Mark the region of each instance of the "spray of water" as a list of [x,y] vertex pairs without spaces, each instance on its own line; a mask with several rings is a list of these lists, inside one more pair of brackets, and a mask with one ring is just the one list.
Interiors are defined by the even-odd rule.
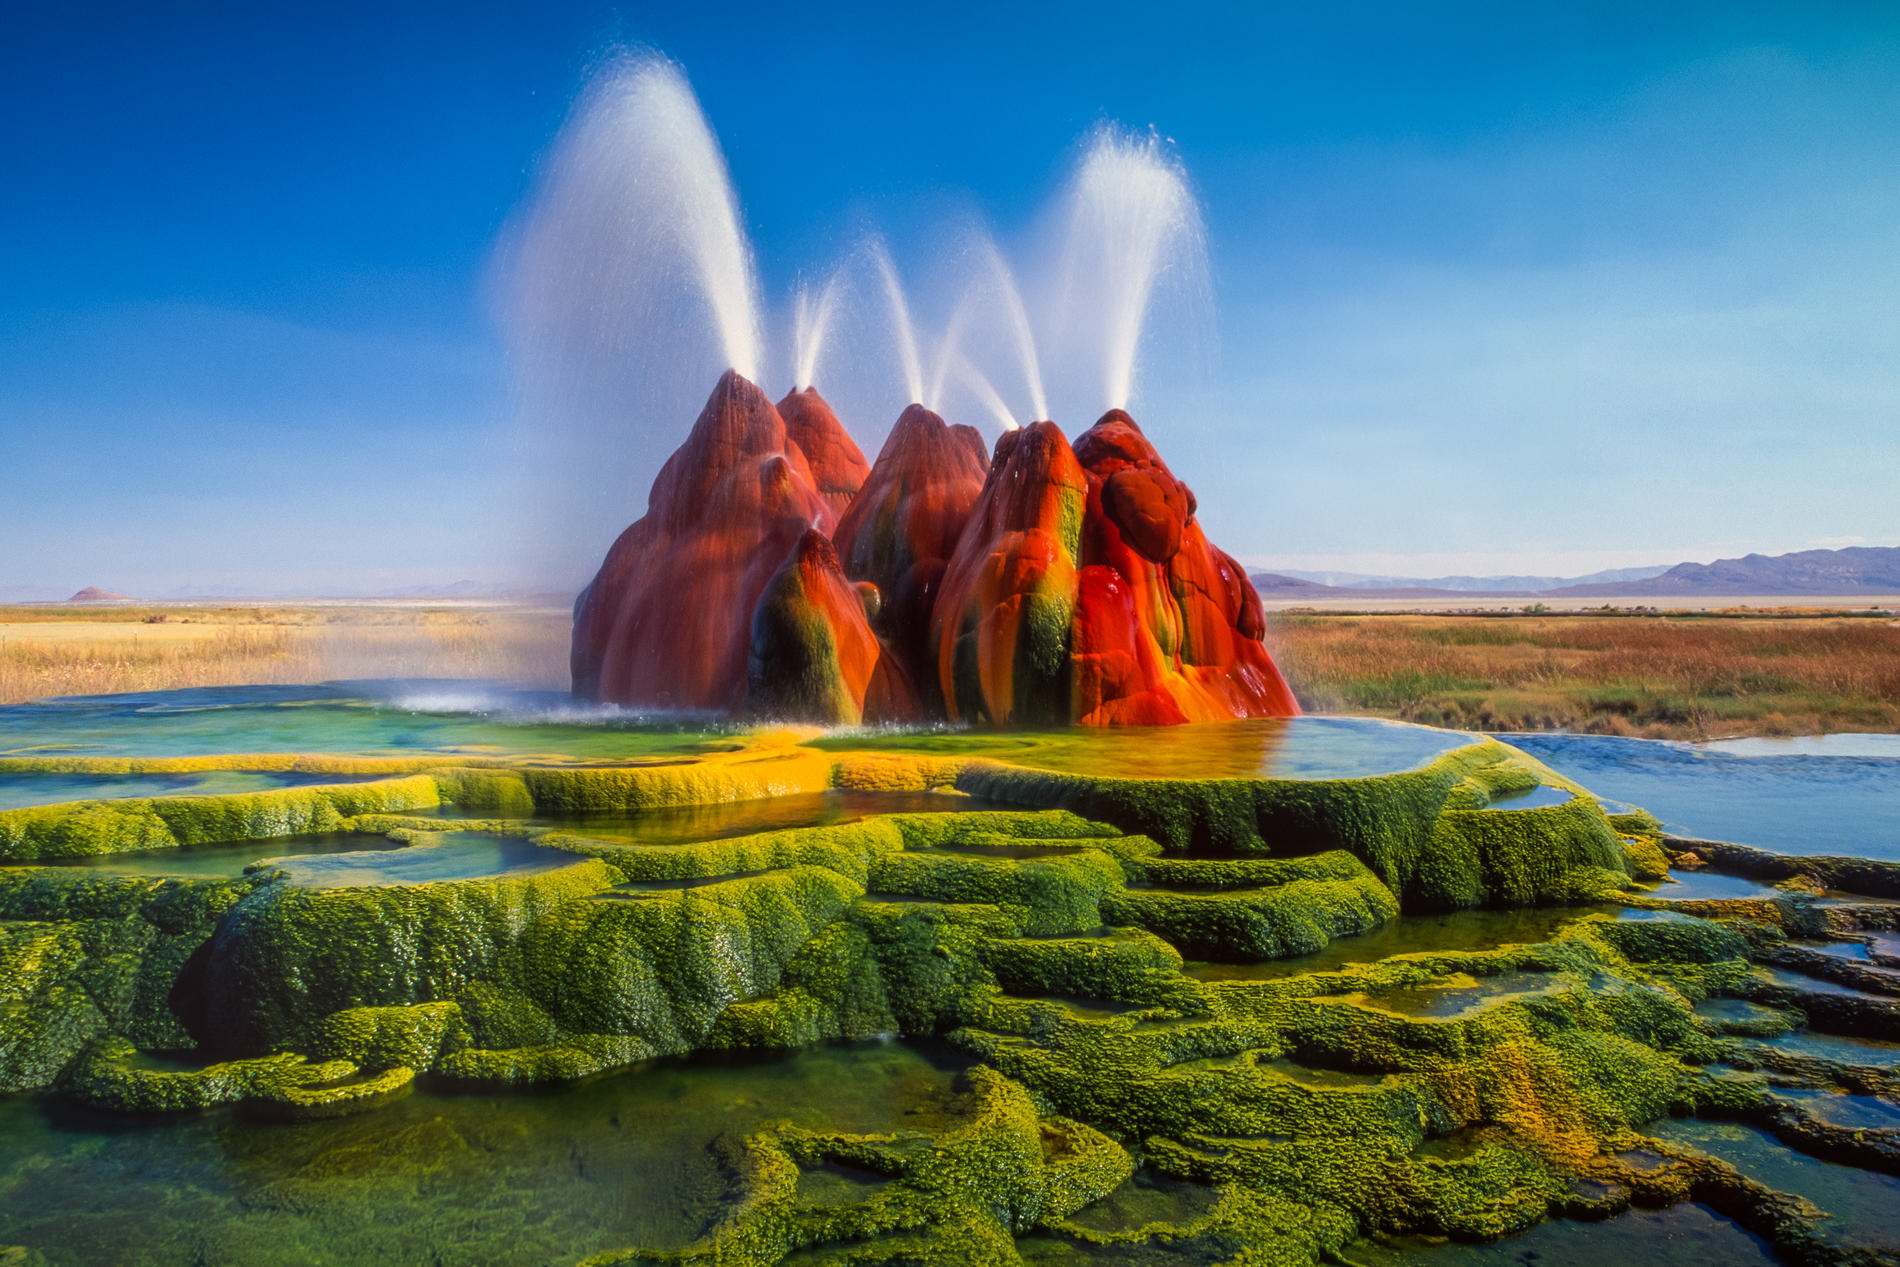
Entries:
[[992,236],[985,232],[977,238],[977,253],[997,290],[997,296],[1004,309],[1017,350],[1026,387],[1030,395],[1033,419],[1041,420],[1050,417],[1034,332],[1014,272]]
[[809,389],[814,383],[817,363],[825,341],[838,298],[840,274],[833,271],[813,301],[807,288],[801,283],[795,296],[794,333],[794,389]]
[[961,357],[961,340],[973,305],[974,293],[966,290],[953,310],[940,341],[934,368],[923,403],[933,411],[941,412],[945,388],[953,362]]
[[557,142],[521,230],[512,275],[509,321],[526,339],[564,346],[604,341],[630,348],[661,334],[666,302],[685,290],[704,312],[725,365],[755,377],[762,354],[754,265],[723,155],[679,66],[653,54],[625,54],[608,63],[590,82]]
[[724,157],[679,66],[652,53],[625,53],[612,58],[591,77],[541,166],[534,187],[497,248],[493,298],[514,371],[523,477],[536,489],[534,522],[522,527],[532,569],[589,566],[629,518],[628,512],[705,398],[708,385],[727,367],[756,378],[763,356],[754,265]]
[[1107,126],[1095,134],[1077,168],[1069,190],[1061,294],[1064,322],[1084,335],[1083,346],[1100,349],[1106,404],[1126,408],[1131,394],[1149,305],[1159,279],[1172,268],[1205,276],[1205,241],[1199,211],[1183,169],[1158,136],[1130,134]]
[[907,299],[898,273],[887,246],[881,237],[873,236],[868,240],[866,248],[880,279],[889,308],[910,402],[923,403],[925,396],[925,386],[919,347]]
[[1004,430],[1016,430],[1019,425],[1013,413],[989,379],[966,357],[956,354],[951,360],[958,372],[959,378],[977,397]]

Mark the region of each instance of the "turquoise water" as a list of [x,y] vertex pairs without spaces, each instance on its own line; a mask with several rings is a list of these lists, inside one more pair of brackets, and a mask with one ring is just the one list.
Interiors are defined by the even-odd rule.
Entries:
[[316,888],[405,885],[544,871],[582,861],[578,855],[515,837],[476,832],[452,831],[431,834],[436,839],[396,849],[299,855],[285,858],[277,868],[289,884]]
[[508,754],[559,753],[574,757],[621,758],[694,752],[724,741],[732,727],[709,718],[638,713],[617,708],[578,704],[568,696],[464,683],[377,681],[299,686],[218,687],[112,696],[72,697],[0,708],[0,755],[168,756],[274,752],[379,754],[458,752]]
[[379,834],[338,832],[273,838],[223,844],[49,860],[39,864],[79,868],[113,874],[190,878],[233,878],[253,864],[276,858],[311,858],[364,851],[387,851],[396,848],[399,842]]
[[937,1049],[877,1043],[815,1048],[781,1058],[736,1062],[701,1056],[540,1093],[460,1095],[421,1090],[373,1114],[318,1122],[273,1125],[222,1113],[145,1122],[78,1112],[51,1101],[0,1099],[0,1244],[38,1249],[50,1264],[157,1263],[277,1264],[326,1262],[467,1264],[565,1262],[638,1242],[677,1246],[699,1234],[724,1206],[730,1188],[720,1149],[773,1120],[854,1132],[943,1128],[959,1116],[954,1081],[962,1062]]
[[1505,793],[1495,798],[1486,808],[1498,811],[1508,811],[1547,807],[1569,803],[1576,795],[1567,789],[1548,785],[1540,785],[1524,791]]
[[297,772],[216,771],[158,774],[85,774],[0,771],[0,810],[28,806],[80,800],[191,795],[215,795],[273,790],[290,787],[349,783],[376,776],[359,776]]
[[1646,890],[1648,896],[1670,901],[1763,898],[1770,899],[1787,896],[1787,891],[1779,889],[1769,882],[1708,869],[1689,870],[1677,869],[1671,871],[1669,879]]
[[[1503,737],[1597,794],[1638,805],[1657,815],[1672,833],[1692,837],[1729,840],[1794,854],[1839,854],[1900,860],[1900,756],[1839,755],[1813,747],[1803,755],[1767,755],[1760,744],[1740,749],[1604,737],[1551,734],[1516,734]],[[1859,736],[1849,752],[1885,751],[1885,746],[1866,742],[1875,737]]]

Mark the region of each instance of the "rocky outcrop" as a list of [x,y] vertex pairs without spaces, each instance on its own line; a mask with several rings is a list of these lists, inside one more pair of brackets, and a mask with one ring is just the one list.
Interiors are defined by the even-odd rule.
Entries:
[[868,620],[878,601],[875,587],[849,582],[840,566],[832,542],[815,528],[807,531],[769,582],[751,619],[746,698],[748,712],[844,725],[913,716],[917,709],[906,677],[880,643]]
[[1076,441],[1075,452],[1087,474],[1087,507],[1083,518],[1082,565],[1075,623],[1073,721],[1106,725],[1165,724],[1250,716],[1287,716],[1300,710],[1263,644],[1264,612],[1245,571],[1204,537],[1192,492],[1175,477],[1131,417],[1113,409]]
[[1027,724],[1065,723],[1071,719],[1070,656],[1087,480],[1075,454],[1055,423],[1040,422],[1000,437],[988,477],[944,575],[930,630],[938,685],[950,720]]
[[1126,413],[1112,410],[1072,446],[1051,421],[1005,433],[990,458],[973,428],[952,425],[919,404],[904,410],[871,468],[815,390],[794,391],[776,408],[752,384],[732,372],[721,379],[687,439],[655,479],[646,515],[621,535],[576,606],[572,662],[576,693],[634,706],[721,710],[846,723],[943,718],[999,724],[1144,725],[1298,713],[1298,705],[1263,645],[1263,609],[1244,571],[1203,535],[1193,497]]
[[856,499],[840,522],[834,540],[847,576],[876,586],[882,598],[876,628],[914,676],[925,681],[926,640],[940,580],[983,488],[989,462],[981,436],[969,426],[952,426],[924,406],[912,404],[900,415]]
[[577,600],[571,664],[576,694],[629,705],[721,710],[738,709],[744,702],[752,614],[767,583],[809,528],[829,532],[835,520],[801,450],[789,441],[785,423],[768,398],[745,378],[730,370],[719,380],[686,441],[664,464],[649,495],[647,514],[625,531],[610,549],[598,574]]

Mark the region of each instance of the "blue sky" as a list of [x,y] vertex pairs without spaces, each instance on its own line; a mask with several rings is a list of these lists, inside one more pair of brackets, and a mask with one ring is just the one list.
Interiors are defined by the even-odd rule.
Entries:
[[505,575],[516,565],[507,537],[536,493],[511,476],[517,424],[488,290],[490,252],[590,69],[620,43],[649,43],[684,64],[725,149],[771,297],[867,217],[886,226],[901,260],[945,206],[974,207],[1008,234],[1043,206],[1081,135],[1103,119],[1159,128],[1191,170],[1208,227],[1218,346],[1202,377],[1137,401],[1136,412],[1198,495],[1211,535],[1241,558],[1269,565],[1387,571],[1560,571],[1900,538],[1900,15],[1872,5],[1329,6],[1015,6],[565,6],[320,6],[289,17],[268,6],[39,6],[11,15],[0,83],[0,594],[63,593],[92,582],[147,595],[189,587],[336,592]]

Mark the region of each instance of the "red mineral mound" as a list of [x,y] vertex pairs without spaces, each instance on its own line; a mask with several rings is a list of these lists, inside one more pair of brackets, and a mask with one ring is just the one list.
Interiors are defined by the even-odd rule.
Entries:
[[1204,537],[1192,492],[1177,480],[1131,417],[1112,409],[1075,443],[1075,454],[1087,472],[1087,509],[1083,520],[1080,581],[1073,647],[1073,720],[1096,725],[1168,724],[1239,717],[1297,715],[1298,705],[1261,641],[1265,622],[1260,602],[1243,569]]
[[913,718],[917,712],[913,691],[870,627],[866,603],[876,603],[876,589],[852,584],[844,575],[831,541],[815,529],[807,530],[768,584],[750,620],[747,693],[747,710],[759,715],[848,724]]
[[624,532],[610,549],[596,577],[577,599],[571,658],[575,693],[622,704],[700,709],[733,709],[744,703],[751,616],[765,586],[809,528],[829,531],[834,517],[799,446],[789,442],[785,423],[768,398],[736,371],[723,374],[684,444],[665,462],[650,491],[647,514]]
[[859,451],[815,391],[792,392],[777,409],[749,381],[730,371],[721,379],[688,437],[655,478],[646,515],[623,533],[576,604],[572,664],[576,693],[628,705],[733,710],[834,722],[916,720],[936,716],[1010,724],[1136,725],[1297,714],[1298,707],[1261,641],[1265,620],[1252,584],[1231,558],[1205,540],[1192,492],[1175,477],[1131,418],[1113,410],[1071,446],[1052,422],[1005,433],[988,461],[978,435],[915,404],[904,411],[868,474]]
[[1005,433],[998,441],[988,477],[942,580],[931,626],[931,644],[938,685],[951,720],[985,720],[999,724],[1065,723],[1070,720],[1069,643],[1076,596],[1079,538],[1088,483],[1074,452],[1054,422],[1041,422]]
[[869,465],[826,401],[811,387],[789,391],[777,406],[791,440],[804,454],[818,489],[832,509],[835,518],[841,519],[869,474]]
[[985,446],[973,427],[947,425],[939,415],[915,403],[902,412],[862,487],[833,536],[847,576],[876,585],[882,598],[876,627],[914,675],[927,659],[926,639],[937,586],[972,507],[983,488],[987,465]]

